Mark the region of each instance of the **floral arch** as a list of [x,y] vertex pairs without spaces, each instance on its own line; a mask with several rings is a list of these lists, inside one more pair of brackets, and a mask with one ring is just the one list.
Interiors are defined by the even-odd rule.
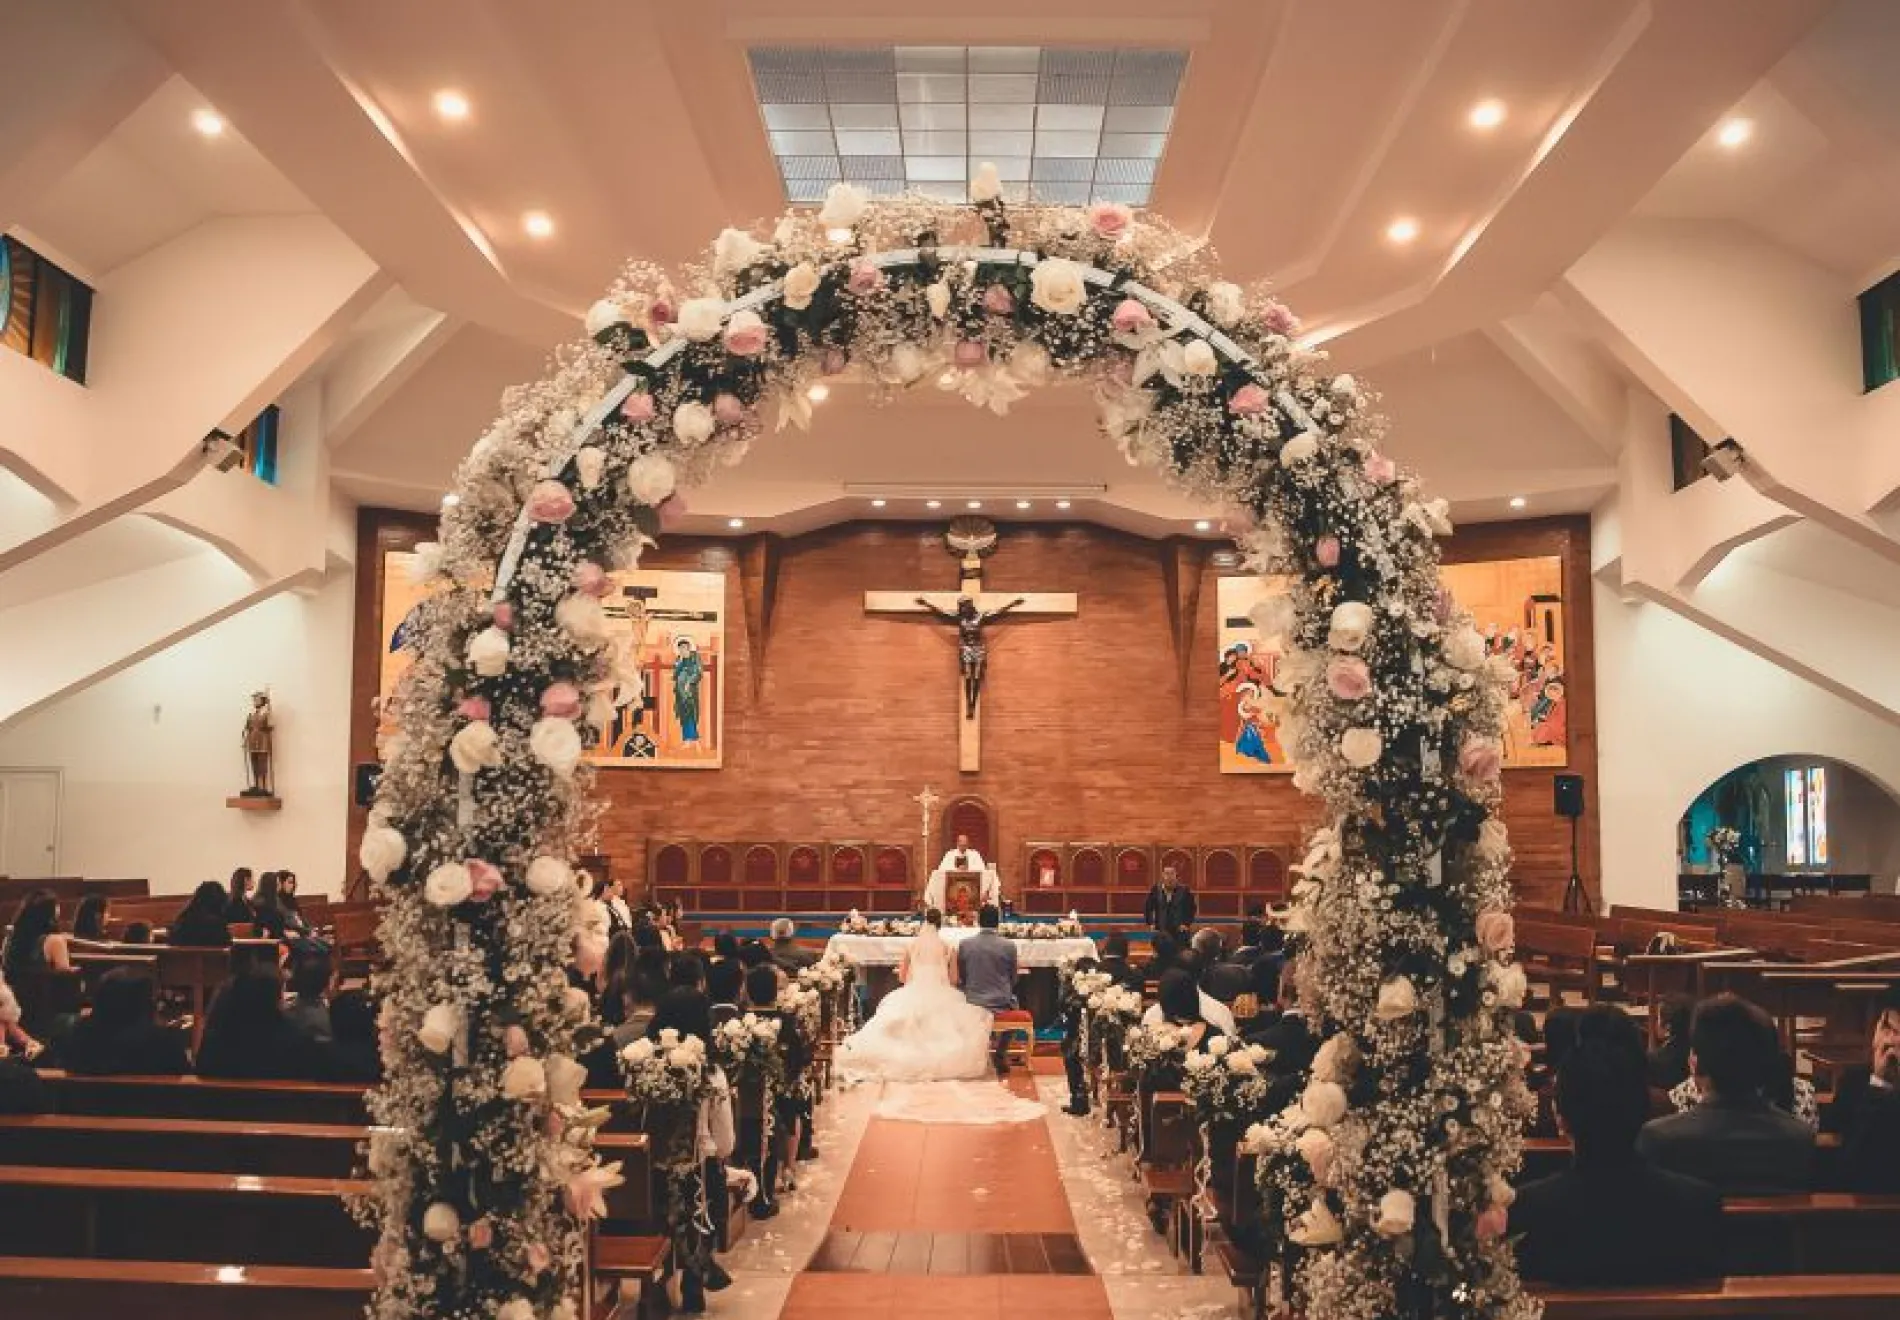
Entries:
[[1301,766],[1295,781],[1330,810],[1299,872],[1292,928],[1305,956],[1299,992],[1332,1029],[1301,1101],[1252,1133],[1290,1238],[1309,1248],[1296,1281],[1303,1313],[1317,1317],[1534,1316],[1501,1233],[1527,1100],[1510,1019],[1525,983],[1511,959],[1507,840],[1498,818],[1502,691],[1477,631],[1439,585],[1436,538],[1450,532],[1444,509],[1376,449],[1381,427],[1364,390],[1294,342],[1295,319],[1263,294],[1220,281],[1206,246],[1120,206],[1009,209],[986,169],[968,205],[908,198],[876,203],[840,185],[817,213],[788,213],[766,241],[732,228],[676,288],[658,267],[634,263],[586,318],[590,338],[561,349],[546,380],[509,392],[497,424],[474,445],[420,571],[443,587],[421,613],[417,661],[396,700],[401,725],[360,855],[383,900],[385,1084],[373,1097],[377,1293],[372,1316],[573,1320],[588,1215],[602,1183],[576,1060],[595,1031],[564,967],[603,956],[605,922],[569,865],[592,828],[582,736],[605,722],[609,681],[600,597],[609,569],[637,562],[691,485],[774,428],[808,424],[812,386],[849,369],[891,394],[930,378],[999,413],[1026,390],[1060,378],[1092,383],[1106,432],[1128,455],[1224,510],[1252,569],[1290,575],[1294,587],[1256,620],[1286,647],[1280,714]]

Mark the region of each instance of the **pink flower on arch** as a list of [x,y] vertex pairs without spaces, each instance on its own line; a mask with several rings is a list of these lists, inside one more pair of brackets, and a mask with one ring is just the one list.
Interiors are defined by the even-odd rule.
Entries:
[[1498,1239],[1504,1236],[1508,1229],[1508,1211],[1505,1207],[1494,1204],[1481,1211],[1475,1222],[1474,1231],[1476,1238],[1481,1241]]
[[637,390],[629,395],[620,408],[622,418],[630,423],[637,424],[650,420],[655,413],[655,405],[651,393],[643,390]]
[[558,680],[541,693],[539,704],[542,715],[549,718],[572,719],[580,714],[583,702],[580,691],[574,684]]
[[487,1251],[493,1244],[495,1234],[493,1224],[489,1218],[483,1217],[470,1225],[467,1231],[467,1241],[470,1248],[476,1251]]
[[1296,333],[1299,327],[1298,319],[1284,304],[1275,300],[1268,303],[1262,318],[1266,327],[1274,334],[1286,336]]
[[832,347],[825,350],[821,360],[821,370],[823,374],[829,376],[838,374],[844,371],[848,365],[848,356],[842,348]]
[[530,1041],[524,1029],[518,1025],[511,1025],[505,1029],[503,1037],[504,1048],[508,1058],[515,1058],[526,1054],[530,1047]]
[[1112,315],[1111,324],[1116,333],[1131,334],[1152,327],[1154,319],[1148,308],[1135,298],[1125,298],[1117,305]]
[[713,401],[712,410],[716,422],[723,426],[735,426],[743,420],[745,413],[744,404],[734,395],[728,392],[720,392]]
[[847,288],[852,294],[862,297],[876,292],[883,286],[884,278],[882,270],[873,262],[865,258],[860,258],[852,263],[847,282]]
[[1316,561],[1320,566],[1330,569],[1338,566],[1343,548],[1339,539],[1336,535],[1327,534],[1319,537],[1315,543],[1314,552]]
[[492,620],[495,626],[504,631],[511,631],[514,621],[514,608],[511,602],[503,601],[494,604],[491,613]]
[[1459,771],[1467,779],[1483,785],[1497,782],[1501,772],[1501,749],[1495,740],[1474,738],[1466,741],[1459,752]]
[[988,350],[981,341],[963,340],[957,343],[954,350],[954,360],[957,366],[967,368],[979,367],[988,361]]
[[725,330],[723,338],[724,346],[729,353],[738,357],[753,357],[764,351],[770,336],[770,331],[756,314],[742,312],[734,315]]
[[545,523],[563,523],[574,514],[576,506],[572,494],[565,485],[558,481],[550,479],[537,483],[530,493],[527,503],[527,511],[534,521]]
[[489,862],[479,859],[469,859],[464,863],[471,883],[470,899],[477,902],[486,901],[499,889],[502,883],[501,871]]
[[1363,465],[1363,472],[1367,479],[1378,485],[1389,485],[1397,478],[1397,465],[1393,460],[1375,452],[1366,454]]
[[1476,922],[1476,934],[1479,946],[1489,953],[1500,953],[1515,947],[1514,919],[1510,913],[1499,911],[1487,911],[1479,915]]
[[1117,203],[1098,203],[1088,208],[1087,217],[1089,225],[1096,235],[1104,239],[1115,240],[1121,238],[1133,223],[1133,214],[1130,207]]
[[664,499],[658,507],[658,511],[662,527],[669,530],[678,526],[688,512],[687,503],[682,495],[675,493]]
[[1371,692],[1372,684],[1369,669],[1365,661],[1357,656],[1337,656],[1329,663],[1326,673],[1327,687],[1335,698],[1344,701],[1358,701]]
[[573,582],[575,590],[583,594],[598,597],[604,596],[611,590],[612,584],[609,575],[601,565],[592,561],[583,561],[574,569]]
[[463,718],[472,722],[489,720],[492,713],[490,702],[486,698],[479,695],[467,695],[457,704],[457,714]]
[[1270,397],[1265,389],[1257,384],[1249,382],[1233,393],[1228,402],[1228,409],[1237,416],[1253,416],[1265,412],[1270,404]]
[[1012,314],[1014,308],[1014,297],[1006,285],[992,284],[985,290],[982,302],[986,311],[999,316]]
[[546,1271],[551,1263],[551,1253],[545,1245],[539,1242],[532,1242],[525,1248],[525,1260],[531,1272],[538,1275]]

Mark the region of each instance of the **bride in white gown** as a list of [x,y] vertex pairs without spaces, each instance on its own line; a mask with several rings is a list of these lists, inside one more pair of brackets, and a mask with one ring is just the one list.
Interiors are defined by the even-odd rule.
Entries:
[[967,1001],[956,983],[954,953],[939,933],[940,914],[932,909],[899,965],[904,984],[884,996],[869,1022],[841,1044],[837,1059],[840,1071],[847,1076],[903,1082],[938,1081],[983,1078],[991,1073],[990,1012]]

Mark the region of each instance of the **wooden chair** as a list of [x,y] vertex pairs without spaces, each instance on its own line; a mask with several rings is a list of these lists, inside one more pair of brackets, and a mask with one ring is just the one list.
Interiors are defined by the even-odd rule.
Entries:
[[1030,1068],[1034,1044],[1034,1019],[1026,1010],[1007,1010],[994,1014],[990,1030],[993,1053],[1000,1046],[1007,1066],[1014,1066],[1019,1062],[1024,1069]]

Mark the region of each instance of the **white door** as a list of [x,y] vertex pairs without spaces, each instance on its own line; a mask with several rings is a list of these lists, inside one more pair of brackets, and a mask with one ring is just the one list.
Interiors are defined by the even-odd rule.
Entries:
[[0,770],[0,875],[29,878],[43,878],[58,874],[59,819],[62,775],[56,770]]

